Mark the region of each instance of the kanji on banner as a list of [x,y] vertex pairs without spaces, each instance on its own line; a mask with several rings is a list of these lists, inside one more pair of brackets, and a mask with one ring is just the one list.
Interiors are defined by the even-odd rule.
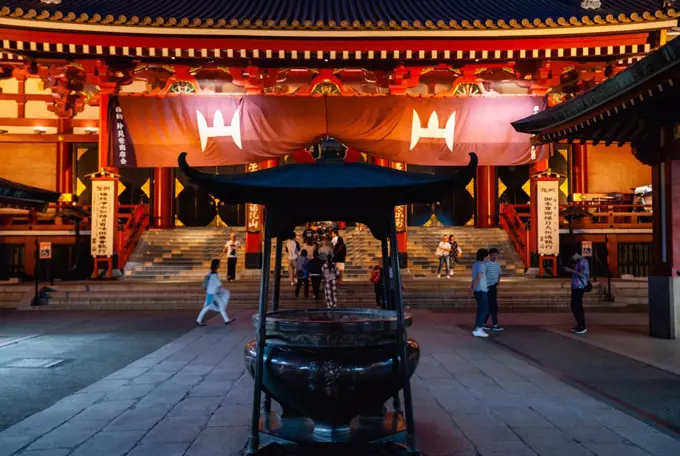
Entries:
[[396,96],[353,97],[349,96],[300,97],[284,96],[221,96],[187,95],[183,96],[153,97],[126,96],[112,97],[111,129],[114,164],[118,167],[176,167],[179,153],[186,152],[191,166],[218,166],[258,162],[281,157],[306,148],[325,137],[330,136],[358,151],[401,163],[440,166],[467,166],[469,151],[477,154],[480,165],[519,165],[546,158],[547,148],[532,148],[529,135],[515,132],[510,122],[530,115],[541,102],[536,97],[455,97],[451,98]]
[[115,181],[93,180],[92,185],[91,235],[91,252],[92,256],[112,256],[114,252],[113,248],[114,244],[115,212],[114,208],[115,198]]
[[542,255],[555,255],[559,254],[559,183],[556,179],[555,181],[541,181],[537,182],[537,203],[538,225],[538,253]]

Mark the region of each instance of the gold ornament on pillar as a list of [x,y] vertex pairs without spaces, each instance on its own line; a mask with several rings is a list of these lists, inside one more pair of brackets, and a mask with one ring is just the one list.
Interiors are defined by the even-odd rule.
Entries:
[[475,194],[475,180],[473,177],[465,188],[472,197],[474,198]]
[[141,186],[140,190],[148,197],[146,198],[150,198],[150,184],[151,180],[149,179],[147,179],[145,183]]
[[498,182],[498,198],[501,198],[502,194],[507,190],[507,187],[499,177]]

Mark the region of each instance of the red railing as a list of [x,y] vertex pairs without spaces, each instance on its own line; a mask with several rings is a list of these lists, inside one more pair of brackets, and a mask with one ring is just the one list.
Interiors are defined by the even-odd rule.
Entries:
[[516,252],[520,255],[525,267],[530,267],[529,231],[527,227],[522,221],[514,205],[506,204],[501,204],[500,209],[500,215],[499,219],[501,228],[506,232]]
[[[134,251],[137,244],[148,227],[149,223],[148,205],[138,205],[134,206],[119,206],[119,220],[126,220],[123,228],[119,231],[118,240],[118,267],[122,269]],[[129,213],[126,209],[131,209]]]
[[[644,228],[651,229],[653,214],[651,211],[651,206],[646,206],[629,204],[575,203],[561,206],[560,211],[561,213],[571,207],[580,209],[582,214],[573,218],[571,225],[573,229],[593,229],[616,228]],[[569,226],[569,221],[564,217],[560,217],[561,227],[566,228]]]

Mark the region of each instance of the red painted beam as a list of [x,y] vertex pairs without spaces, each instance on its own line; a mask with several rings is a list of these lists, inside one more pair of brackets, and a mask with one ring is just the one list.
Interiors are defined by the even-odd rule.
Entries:
[[[58,119],[43,119],[21,118],[4,118],[0,117],[0,126],[34,126],[57,127]],[[71,123],[74,128],[98,127],[100,122],[96,119],[74,119]]]
[[48,143],[71,142],[97,142],[100,135],[92,134],[84,134],[82,135],[76,134],[0,134],[0,143]]
[[429,39],[417,40],[417,47],[412,40],[398,40],[378,39],[374,40],[356,39],[317,40],[306,38],[295,39],[231,38],[216,38],[198,37],[194,38],[83,33],[68,33],[0,28],[0,34],[5,40],[16,41],[55,43],[96,46],[110,46],[129,47],[133,59],[135,47],[176,48],[238,49],[265,49],[309,51],[354,50],[411,50],[415,49],[432,50],[451,50],[453,42],[456,50],[521,50],[615,46],[639,44],[644,46],[650,33],[640,33],[587,36],[575,36],[554,38],[494,39]]

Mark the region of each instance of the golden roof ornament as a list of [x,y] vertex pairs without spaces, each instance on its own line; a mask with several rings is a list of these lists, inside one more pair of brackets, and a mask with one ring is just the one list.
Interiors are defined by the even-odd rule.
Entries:
[[588,10],[594,10],[602,8],[602,4],[601,0],[582,0],[581,3],[581,8]]

